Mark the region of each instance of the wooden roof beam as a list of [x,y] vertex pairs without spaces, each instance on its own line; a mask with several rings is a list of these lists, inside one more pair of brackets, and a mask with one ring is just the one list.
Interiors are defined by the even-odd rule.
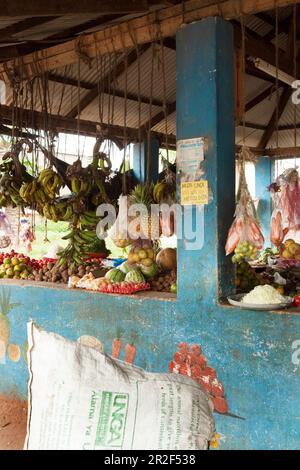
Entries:
[[126,0],[126,2],[121,0],[85,0],[81,2],[77,2],[73,0],[49,0],[45,1],[37,0],[14,0],[10,2],[3,2],[1,6],[1,17],[29,16],[33,17],[38,16],[60,15],[75,14],[90,14],[134,13],[144,12],[148,10],[148,2],[145,0]]
[[271,137],[276,129],[277,119],[279,121],[291,96],[291,95],[294,90],[290,87],[286,87],[283,91],[278,102],[278,107],[277,104],[266,129],[257,147],[264,149],[267,145]]
[[[100,84],[98,84],[85,95],[81,100],[79,104],[75,106],[68,112],[67,117],[74,118],[80,113],[102,92],[106,93],[109,92],[113,93],[113,91],[111,83],[115,81],[121,75],[125,72],[126,66],[129,67],[137,60],[137,52],[134,48],[127,56],[127,61],[123,60],[120,60],[113,70],[106,74],[106,76],[102,79]],[[140,49],[139,53],[142,54],[148,49],[150,48],[150,45],[143,45]],[[124,91],[122,96],[124,98]]]
[[[37,129],[53,130],[55,132],[62,132],[66,133],[77,134],[78,130],[78,123],[77,119],[70,118],[58,115],[48,115],[47,123],[45,123],[45,116],[44,112],[32,111],[28,109],[14,108],[9,106],[1,105],[0,108],[0,122],[4,125],[12,125],[14,112],[18,114],[18,120],[21,122],[24,129],[30,128],[32,126]],[[82,135],[96,137],[100,135],[100,131],[105,131],[108,137],[113,136],[120,138],[122,140],[124,137],[124,130],[123,126],[113,125],[85,120],[79,120],[79,133]],[[126,132],[129,142],[137,142],[139,138],[139,133],[137,128],[126,127]],[[157,132],[153,132],[153,135],[157,137],[159,141],[165,141],[165,134]],[[169,143],[176,144],[176,137],[173,135],[169,135],[168,138]]]
[[143,132],[147,132],[157,125],[158,124],[166,118],[164,117],[171,115],[176,109],[176,101],[171,103],[166,106],[166,112],[162,111],[156,114],[149,120],[141,126],[141,131]]
[[[248,0],[244,2],[236,2],[236,0],[225,0],[221,2],[217,0],[186,0],[185,5],[185,14],[183,19],[181,4],[164,8],[105,28],[98,32],[84,35],[81,39],[80,46],[83,52],[92,57],[118,51],[134,47],[135,43],[142,44],[157,40],[157,24],[162,38],[174,36],[183,23],[189,23],[200,20],[206,17],[221,15],[228,20],[239,18],[241,14],[252,14],[274,8],[274,0]],[[68,42],[38,51],[32,54],[24,55],[18,64],[15,60],[0,65],[0,78],[9,82],[13,73],[15,78],[28,78],[78,61],[78,44],[76,39]],[[299,0],[276,0],[277,7],[281,7],[296,3]],[[16,2],[7,2],[7,6]],[[261,46],[255,52],[261,51]],[[20,4],[24,0],[19,0]]]
[[245,107],[245,111],[248,112],[249,111],[260,103],[264,100],[270,97],[273,92],[275,91],[275,89],[274,85],[272,85],[268,87],[263,91],[252,99],[246,103]]
[[[50,15],[52,16],[48,16],[29,18],[19,21],[0,30],[0,40],[4,39],[7,43],[14,40],[13,36],[34,27],[56,19],[59,16],[55,15]],[[2,10],[1,15],[2,17]]]
[[[246,53],[248,56],[257,57],[264,60],[275,67],[276,65],[276,50],[275,46],[267,41],[259,35],[246,27],[245,32],[246,37],[245,42]],[[279,69],[288,74],[292,76],[294,75],[293,61],[290,60],[285,53],[285,52],[279,49],[278,52],[278,61]],[[234,30],[235,36],[235,42],[236,46],[241,47],[242,43],[242,33],[240,24],[236,21],[233,21]],[[296,71],[297,77],[294,78],[300,77],[300,65],[299,60],[296,65]]]

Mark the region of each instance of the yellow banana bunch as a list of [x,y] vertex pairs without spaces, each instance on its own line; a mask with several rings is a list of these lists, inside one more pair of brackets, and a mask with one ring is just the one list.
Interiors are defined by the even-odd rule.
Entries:
[[40,184],[36,178],[32,182],[28,183],[23,183],[19,191],[20,196],[26,203],[30,204],[34,204],[41,205],[41,206],[46,203],[49,199],[48,195],[46,194],[44,189]]
[[38,182],[42,187],[50,199],[54,199],[57,193],[58,194],[60,193],[59,192],[63,184],[63,183],[59,175],[51,168],[47,168],[47,169],[42,170],[38,178]]

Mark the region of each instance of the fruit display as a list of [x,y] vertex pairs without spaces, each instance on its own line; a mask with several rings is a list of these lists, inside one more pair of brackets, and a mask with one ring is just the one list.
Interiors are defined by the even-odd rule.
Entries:
[[167,273],[163,272],[162,272],[158,274],[152,279],[149,281],[151,286],[152,290],[162,292],[168,292],[177,293],[177,271],[174,269]]
[[169,372],[184,375],[190,377],[198,383],[209,395],[212,401],[215,411],[224,414],[228,413],[228,404],[225,395],[224,385],[218,380],[216,370],[208,365],[207,357],[203,353],[200,345],[193,345],[189,346],[186,342],[183,342],[178,344],[178,350],[174,354],[173,360],[169,361]]
[[1,255],[0,278],[7,279],[29,279],[32,270],[32,266],[30,262],[29,258],[21,255]]
[[243,292],[247,292],[263,282],[262,278],[261,278],[249,264],[247,261],[243,261],[237,264],[236,276],[237,274],[236,281],[236,287]]
[[244,242],[239,243],[235,249],[235,253],[232,258],[232,262],[234,263],[238,263],[245,259],[248,260],[255,260],[257,257],[259,252],[257,248],[249,242],[246,240],[242,241]]
[[295,242],[293,239],[289,239],[284,242],[284,243],[280,248],[280,253],[281,257],[287,260],[291,260],[298,261],[300,262],[300,244]]
[[130,269],[132,267],[137,267],[143,272],[145,272],[146,277],[151,277],[152,273],[155,274],[157,269],[155,261],[155,251],[152,244],[151,240],[137,240],[133,245],[128,255],[128,259],[127,263]]

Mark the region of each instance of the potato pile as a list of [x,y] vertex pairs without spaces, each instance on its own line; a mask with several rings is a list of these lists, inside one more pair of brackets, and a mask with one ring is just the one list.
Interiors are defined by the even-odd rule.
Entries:
[[172,292],[171,287],[172,285],[177,283],[177,271],[174,269],[168,272],[162,272],[149,281],[151,286],[151,289],[155,291],[166,292]]
[[76,266],[72,266],[71,260],[70,262],[65,262],[63,265],[59,266],[59,263],[55,263],[49,262],[45,266],[38,270],[34,269],[28,279],[38,281],[50,282],[55,283],[62,283],[67,284],[70,276],[75,276],[82,277],[86,274],[91,273],[96,277],[100,277],[104,276],[107,270],[103,268],[96,262],[89,262]]

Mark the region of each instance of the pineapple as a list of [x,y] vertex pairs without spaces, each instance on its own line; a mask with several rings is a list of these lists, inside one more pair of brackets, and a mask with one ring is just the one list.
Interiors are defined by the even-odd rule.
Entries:
[[153,200],[153,185],[149,186],[147,185],[137,184],[130,194],[129,198],[130,204],[143,204],[146,208],[148,212],[147,214],[143,212],[140,215],[140,237],[142,238],[155,239],[159,238],[160,228],[159,221],[159,217],[151,217],[151,205],[154,201]]
[[10,333],[10,327],[9,322],[8,315],[13,308],[20,304],[14,303],[10,303],[10,291],[4,288],[3,288],[1,292],[0,299],[0,360],[4,358],[6,351],[7,346]]

